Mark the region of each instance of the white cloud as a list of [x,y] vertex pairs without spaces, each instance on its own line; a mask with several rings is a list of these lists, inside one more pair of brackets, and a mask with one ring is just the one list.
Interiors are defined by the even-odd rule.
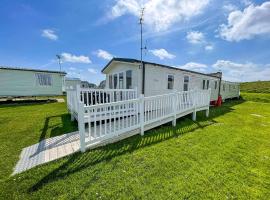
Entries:
[[231,62],[233,61],[223,60],[218,60],[214,65],[213,63],[213,68],[223,70],[237,70],[241,71],[244,70],[251,69],[255,68],[255,64],[251,63],[244,63],[246,64]]
[[264,3],[259,6],[250,5],[242,11],[238,10],[231,12],[228,17],[228,24],[222,24],[219,31],[220,37],[228,41],[238,41],[246,39],[251,39],[256,36],[270,34],[270,1]]
[[186,36],[186,40],[187,39],[189,43],[194,44],[200,44],[205,42],[205,38],[203,33],[198,31],[190,31],[192,32],[188,32]]
[[149,50],[149,52],[150,52],[155,56],[162,60],[165,59],[171,59],[175,58],[175,55],[172,54],[168,52],[164,49],[152,49],[154,50]]
[[214,46],[206,40],[204,33],[197,31],[189,31],[191,32],[187,32],[186,38],[188,41],[190,43],[194,45],[201,45],[201,46],[205,45],[204,48],[206,51],[210,51],[214,49]]
[[95,69],[91,68],[88,68],[88,72],[92,73],[93,74],[97,74],[98,73]]
[[72,71],[67,71],[67,77],[77,78],[81,78],[81,71],[77,70],[76,71],[74,70],[70,70]]
[[245,5],[246,6],[253,4],[252,3],[252,1],[250,0],[241,0],[241,3]]
[[208,45],[206,45],[205,48],[206,51],[212,51],[214,48],[214,46],[210,44]]
[[178,67],[180,68],[194,71],[205,72],[207,69],[207,65],[199,63],[191,62],[187,63],[184,65]]
[[212,66],[214,69],[219,70],[223,72],[223,76],[225,80],[234,81],[250,81],[265,80],[269,80],[270,74],[270,66],[269,64],[265,65],[256,64],[248,62],[249,63],[236,63],[231,61],[225,60],[219,60],[214,64]]
[[56,35],[54,30],[48,29],[44,29],[43,31],[42,29],[42,33],[41,36],[47,38],[51,40],[58,40],[58,36]]
[[113,55],[106,51],[101,49],[98,50],[94,53],[98,56],[97,57],[101,58],[105,60],[111,60],[113,57]]
[[228,11],[230,12],[238,9],[237,6],[234,5],[230,3],[227,4],[226,3],[223,7],[223,10]]
[[69,70],[74,71],[77,69],[73,67],[69,67]]
[[61,56],[64,62],[79,63],[83,63],[87,64],[92,62],[91,61],[89,57],[87,56],[80,55],[80,56],[73,55],[69,53],[62,53]]
[[139,18],[141,8],[144,7],[145,11],[144,23],[149,27],[153,28],[157,32],[161,31],[165,31],[177,23],[185,21],[201,13],[206,7],[209,3],[210,0],[181,0],[183,1],[175,0],[116,0],[115,4],[112,8],[110,12],[109,17],[112,19],[122,16],[126,14],[130,14],[138,18]]
[[203,73],[207,73],[210,71],[222,71],[223,75],[223,80],[240,82],[241,81],[252,81],[265,80],[269,80],[270,74],[270,64],[258,64],[249,62],[245,63],[237,63],[232,61],[226,60],[218,60],[213,64],[208,66],[202,63],[190,62],[184,65],[180,66],[175,66],[177,67],[188,70],[201,72]]

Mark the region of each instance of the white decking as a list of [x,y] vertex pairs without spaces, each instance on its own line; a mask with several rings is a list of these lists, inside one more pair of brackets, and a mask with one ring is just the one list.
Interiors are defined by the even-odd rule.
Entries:
[[[17,174],[42,164],[44,164],[54,160],[59,159],[72,154],[76,152],[80,151],[80,140],[79,131],[74,132],[46,139],[36,144],[30,146],[23,149],[20,155],[20,158],[15,167],[13,173],[13,175]],[[140,128],[135,126],[136,116],[131,116],[133,117],[125,118],[125,117],[118,120],[112,122],[109,128],[109,124],[102,123],[98,125],[91,127],[91,131],[89,131],[89,128],[86,128],[86,148],[91,149],[121,140],[140,133]],[[161,125],[172,121],[173,117],[169,116],[157,121],[151,122],[151,118],[146,120],[150,122],[145,125],[145,131]],[[193,109],[191,109],[177,115],[177,118],[193,113]],[[127,126],[131,127],[130,131],[126,131],[126,129],[122,130],[123,126]],[[111,126],[115,128],[115,130],[110,130]],[[110,132],[114,132],[117,134],[110,134]],[[204,110],[207,108],[202,108],[199,110]],[[131,125],[134,123],[134,126]],[[105,129],[105,125],[107,126]]]
[[[77,119],[79,131],[47,139],[29,147],[23,148],[19,161],[16,166],[13,174],[19,173],[38,165],[64,157],[78,151],[84,152],[87,149],[92,149],[106,144],[115,142],[139,133],[143,135],[145,131],[171,121],[174,127],[176,124],[176,119],[191,113],[193,114],[192,120],[196,120],[196,112],[202,110],[206,110],[206,117],[209,113],[210,90],[176,92],[167,94],[149,97],[144,97],[143,95],[139,98],[131,99],[114,102],[105,103],[104,98],[101,104],[91,105],[89,106],[82,102],[80,96],[82,94],[79,89],[75,92],[68,93],[68,107],[72,117]],[[99,95],[99,97],[104,97],[107,95]]]

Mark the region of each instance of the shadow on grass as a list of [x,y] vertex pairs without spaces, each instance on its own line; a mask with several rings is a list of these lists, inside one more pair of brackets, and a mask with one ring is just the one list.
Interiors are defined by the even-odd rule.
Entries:
[[[45,136],[47,135],[50,137],[53,137],[61,135],[65,133],[67,133],[72,132],[77,130],[77,123],[74,121],[69,120],[71,119],[71,118],[70,114],[66,113],[66,114],[51,116],[46,118],[44,124],[39,140],[39,142],[47,138],[49,138]],[[56,118],[61,118],[61,123],[50,125],[50,121],[53,121],[58,119]]]
[[182,135],[196,130],[197,129],[203,129],[208,126],[217,123],[215,120],[216,117],[223,115],[234,110],[232,107],[236,105],[245,102],[242,100],[235,101],[231,101],[227,102],[221,107],[215,108],[211,108],[210,113],[210,117],[206,118],[204,112],[198,113],[196,122],[192,121],[190,116],[183,118],[177,119],[177,127],[172,127],[170,123],[166,124],[150,130],[146,132],[144,136],[136,135],[116,143],[111,144],[92,150],[88,151],[85,153],[77,153],[69,156],[68,160],[56,169],[52,171],[28,189],[28,192],[31,193],[36,191],[40,189],[44,186],[61,178],[63,178],[75,173],[104,161],[109,161],[114,158],[125,154],[130,153],[138,149],[150,146],[172,138],[181,136]]
[[15,108],[23,106],[30,106],[41,105],[48,104],[57,103],[57,101],[48,101],[42,100],[40,101],[24,102],[4,103],[0,103],[0,108]]
[[[31,157],[35,156],[45,149],[46,149],[44,139],[61,135],[72,132],[77,131],[77,123],[74,121],[69,120],[71,119],[71,118],[70,114],[66,113],[66,114],[51,116],[46,118],[41,133],[39,140],[39,144],[36,151],[33,155],[29,156]],[[61,123],[50,125],[50,121],[56,120],[59,118],[61,118]],[[59,143],[63,142],[62,140],[58,140]],[[62,139],[65,140],[65,138]]]

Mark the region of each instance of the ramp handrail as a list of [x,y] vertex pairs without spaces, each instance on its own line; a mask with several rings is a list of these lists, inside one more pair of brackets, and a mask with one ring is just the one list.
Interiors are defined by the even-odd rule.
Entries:
[[171,118],[175,126],[177,116],[186,113],[195,113],[196,117],[196,111],[203,109],[209,111],[209,107],[211,92],[210,88],[209,90],[196,90],[177,92],[157,96],[145,97],[142,95],[138,98],[131,99],[114,102],[104,102],[106,103],[87,106],[80,100],[79,106],[80,114],[78,118],[80,137],[82,137],[81,144],[81,151],[85,151],[86,143],[89,144],[99,141],[120,136],[122,134],[135,129],[140,129],[143,136],[145,125],[157,122],[167,118]]

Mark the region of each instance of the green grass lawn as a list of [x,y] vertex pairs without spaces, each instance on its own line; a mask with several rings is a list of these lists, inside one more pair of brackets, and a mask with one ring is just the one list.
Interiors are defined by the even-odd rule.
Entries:
[[70,122],[64,103],[58,103],[24,106],[0,106],[0,126],[1,152],[0,156],[1,162],[0,169],[1,177],[0,194],[2,199],[138,199],[270,199],[270,103],[255,101],[234,100],[226,102],[222,107],[210,109],[210,118],[205,118],[204,112],[198,114],[198,119],[195,123],[188,117],[178,120],[175,129],[169,124],[146,132],[144,137],[137,135],[117,143],[89,151],[83,154],[79,153],[70,156],[32,169],[16,176],[9,176],[18,159],[21,149],[26,146],[33,144],[44,138],[75,130],[77,125]]
[[244,82],[240,84],[240,88],[242,92],[260,93],[270,93],[270,81],[257,81],[253,82]]
[[249,93],[241,92],[241,97],[246,100],[248,101],[259,102],[270,103],[270,93]]

